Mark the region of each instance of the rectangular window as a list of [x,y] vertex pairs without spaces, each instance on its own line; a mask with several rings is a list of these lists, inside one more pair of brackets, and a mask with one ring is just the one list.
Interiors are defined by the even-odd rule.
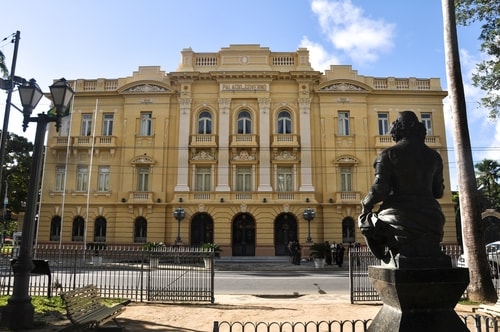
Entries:
[[345,111],[342,111],[338,112],[338,135],[346,136],[350,135],[349,116],[349,112]]
[[421,116],[422,122],[424,125],[427,131],[426,135],[427,134],[429,136],[433,136],[433,132],[432,123],[431,113],[422,113]]
[[344,192],[351,192],[352,190],[352,171],[350,167],[341,167],[340,171],[341,183],[341,191]]
[[56,166],[56,170],[55,185],[55,191],[58,192],[63,192],[65,187],[65,166]]
[[195,186],[195,191],[211,191],[211,168],[209,167],[197,167],[196,169]]
[[293,174],[292,167],[278,167],[277,170],[277,189],[278,191],[287,192],[294,191],[293,182]]
[[140,135],[143,136],[151,136],[152,134],[152,113],[148,112],[144,112],[146,113],[141,113],[141,122]]
[[81,136],[90,136],[92,133],[92,114],[82,114],[81,132]]
[[236,170],[236,191],[252,191],[252,168],[250,167],[238,167]]
[[88,189],[88,167],[86,166],[78,166],[77,171],[77,176],[76,191],[79,192],[86,192]]
[[102,135],[105,136],[112,136],[113,130],[113,121],[114,115],[111,113],[105,113],[103,116],[103,122]]
[[389,125],[388,114],[386,113],[379,113],[378,116],[378,125],[379,135],[388,135],[389,131]]
[[110,169],[109,166],[99,166],[98,175],[98,191],[101,192],[109,192],[110,173]]
[[145,192],[149,191],[149,184],[150,168],[148,167],[140,167],[139,166],[138,171],[137,191],[141,192]]

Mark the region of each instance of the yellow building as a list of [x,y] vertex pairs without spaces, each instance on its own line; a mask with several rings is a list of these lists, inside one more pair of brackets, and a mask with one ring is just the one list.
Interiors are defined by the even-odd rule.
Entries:
[[[274,52],[258,45],[231,45],[215,53],[195,53],[191,48],[182,50],[178,70],[166,73],[156,66],[142,66],[129,77],[114,79],[78,79],[70,82],[76,92],[71,116],[65,117],[59,134],[52,125],[48,137],[38,235],[38,243],[73,243],[142,244],[146,242],[191,245],[213,242],[220,244],[224,255],[243,256],[287,255],[287,243],[293,239],[307,245],[307,241],[363,242],[356,220],[360,210],[360,201],[372,184],[374,160],[380,150],[394,144],[387,134],[390,125],[402,110],[413,110],[428,128],[427,144],[441,153],[445,166],[445,185],[449,188],[448,162],[442,101],[446,94],[437,78],[419,78],[369,77],[360,75],[349,66],[332,66],[323,73],[311,69],[308,49],[301,48],[294,52]],[[457,243],[451,194],[449,190],[441,201],[446,218],[444,243]],[[315,212],[313,220],[306,221],[303,214],[307,207]]]

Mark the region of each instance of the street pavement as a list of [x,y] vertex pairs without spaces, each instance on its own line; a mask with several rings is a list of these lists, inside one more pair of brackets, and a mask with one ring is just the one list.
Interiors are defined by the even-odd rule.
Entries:
[[348,261],[344,260],[344,264],[340,267],[334,264],[325,266],[321,268],[316,268],[312,260],[302,259],[301,264],[300,265],[296,265],[289,262],[289,258],[285,256],[244,256],[240,257],[234,256],[223,256],[215,260],[215,270],[222,271],[329,271],[348,270]]

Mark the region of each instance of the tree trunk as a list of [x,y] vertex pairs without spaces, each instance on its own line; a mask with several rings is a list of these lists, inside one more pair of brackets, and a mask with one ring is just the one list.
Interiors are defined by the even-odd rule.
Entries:
[[497,294],[492,282],[490,271],[485,248],[484,232],[481,217],[480,204],[475,175],[467,119],[466,105],[459,57],[454,0],[442,0],[445,56],[449,98],[453,123],[454,142],[458,173],[459,200],[463,242],[465,259],[469,268],[470,280],[468,288],[469,299],[478,302],[496,302]]

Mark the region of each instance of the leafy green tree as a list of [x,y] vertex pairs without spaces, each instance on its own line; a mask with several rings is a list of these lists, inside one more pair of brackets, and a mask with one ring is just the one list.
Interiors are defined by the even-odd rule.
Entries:
[[[3,183],[0,184],[1,189],[0,192],[2,202],[5,196],[5,191],[7,188],[7,193],[8,203],[7,208],[9,208],[14,216],[25,210],[30,174],[31,160],[31,156],[33,149],[33,144],[24,137],[12,133],[8,133],[6,152],[3,168]],[[17,229],[16,219],[6,225],[6,233],[8,234]],[[3,204],[1,210],[3,212]]]
[[486,92],[486,96],[481,99],[481,105],[490,111],[490,118],[495,118],[500,116],[500,94],[497,93],[500,91],[500,1],[496,0],[455,0],[456,18],[457,24],[466,26],[476,22],[481,23],[481,31],[478,39],[481,41],[481,50],[489,57],[478,64],[472,78],[473,85],[480,88]]
[[476,177],[478,185],[478,190],[482,193],[483,199],[484,209],[491,209],[500,210],[500,165],[497,161],[485,159],[479,163],[475,164],[476,170]]

